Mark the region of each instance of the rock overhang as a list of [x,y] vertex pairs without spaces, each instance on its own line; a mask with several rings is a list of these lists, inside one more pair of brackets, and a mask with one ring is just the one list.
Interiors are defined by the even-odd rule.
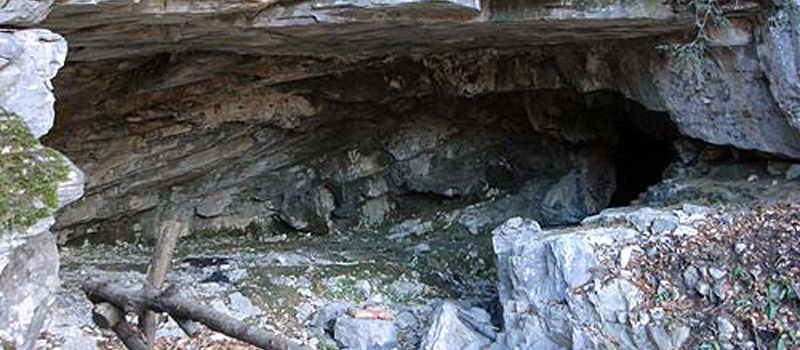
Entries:
[[598,0],[563,3],[547,3],[516,1],[425,1],[411,0],[377,1],[250,1],[244,2],[144,1],[68,1],[57,3],[44,25],[65,35],[69,41],[72,49],[69,59],[73,61],[87,61],[151,55],[157,53],[196,50],[223,51],[254,55],[342,56],[360,58],[397,54],[437,52],[492,47],[507,49],[538,45],[547,45],[653,36],[686,31],[693,27],[693,17],[673,10],[662,2],[649,0],[602,1]]

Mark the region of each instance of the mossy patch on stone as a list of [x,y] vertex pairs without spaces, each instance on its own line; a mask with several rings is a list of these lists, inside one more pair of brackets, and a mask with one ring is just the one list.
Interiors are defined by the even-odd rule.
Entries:
[[24,228],[33,224],[38,220],[50,215],[53,210],[57,208],[58,202],[57,194],[59,183],[67,180],[69,173],[69,168],[59,153],[53,150],[43,147],[26,126],[19,116],[0,110],[0,230]]

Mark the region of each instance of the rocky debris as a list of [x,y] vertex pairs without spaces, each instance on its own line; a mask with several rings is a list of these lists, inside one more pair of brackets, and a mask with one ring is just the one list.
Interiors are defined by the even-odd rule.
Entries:
[[362,350],[388,350],[397,347],[397,338],[396,329],[393,321],[380,319],[364,319],[354,318],[348,315],[343,315],[336,319],[334,327],[334,337],[345,349]]
[[[601,227],[548,231],[543,231],[536,222],[518,218],[512,219],[494,231],[494,244],[497,255],[500,299],[503,306],[504,332],[497,341],[510,349],[571,349],[594,348],[627,349],[679,349],[688,338],[689,328],[678,320],[667,324],[639,311],[645,302],[645,295],[635,283],[624,274],[608,273],[620,269],[620,259],[627,265],[631,258],[618,259],[626,248],[644,238],[661,234],[652,232],[652,223],[670,215],[666,212],[644,208],[628,213],[613,211],[591,218],[588,222],[603,223]],[[624,219],[623,225],[618,225],[620,218]]]
[[[510,220],[494,231],[494,243],[498,258],[499,289],[504,318],[504,333],[498,337],[498,344],[510,348],[565,349],[604,348],[614,349],[745,348],[757,349],[790,348],[798,345],[799,330],[787,325],[798,325],[800,264],[797,260],[800,235],[799,206],[794,202],[771,204],[749,203],[711,208],[688,205],[676,208],[632,208],[608,210],[594,217],[587,218],[581,227],[543,231],[536,222],[518,218]],[[666,218],[678,228],[666,230],[654,229],[659,221]]]
[[800,330],[787,325],[797,324],[800,316],[800,299],[797,292],[800,286],[800,263],[797,250],[800,242],[800,207],[796,202],[771,204],[736,205],[719,212],[710,213],[708,217],[698,223],[696,236],[670,241],[666,240],[649,242],[644,248],[651,253],[640,256],[638,266],[648,271],[648,276],[642,278],[642,285],[649,285],[648,292],[655,296],[654,307],[664,308],[666,318],[690,320],[693,324],[692,341],[698,346],[715,346],[727,349],[740,348],[791,348],[799,345]]
[[[340,348],[334,337],[335,319],[366,310],[367,317],[387,318],[390,313],[395,326],[397,349],[408,350],[418,349],[434,308],[433,300],[461,298],[474,305],[487,305],[494,297],[492,285],[494,270],[476,266],[478,250],[486,260],[491,252],[488,239],[461,232],[432,231],[424,237],[431,251],[414,253],[417,262],[413,263],[404,244],[395,244],[385,236],[367,232],[349,232],[341,235],[317,236],[294,235],[281,242],[263,242],[253,233],[231,233],[227,235],[193,236],[182,238],[173,268],[166,283],[179,285],[191,296],[231,316],[254,325],[270,328],[321,348]],[[67,245],[62,248],[62,278],[65,287],[57,294],[56,306],[61,311],[54,315],[46,329],[48,336],[40,340],[39,349],[67,348],[71,344],[105,341],[114,336],[102,333],[91,324],[88,300],[72,297],[79,294],[76,285],[88,273],[104,271],[117,274],[119,280],[141,281],[152,254],[152,246],[120,242],[112,245],[103,244]],[[161,344],[170,348],[202,344],[196,340],[183,339],[177,326],[168,322],[160,328]],[[214,272],[227,277],[230,282],[205,282]],[[483,277],[482,284],[470,285],[478,279],[467,279],[464,270]],[[110,341],[102,349],[123,350],[116,341]],[[447,282],[461,277],[459,285]],[[382,305],[380,309],[370,309],[368,305]],[[139,288],[137,282],[128,287]],[[223,346],[221,340],[213,346]]]
[[490,316],[485,310],[478,308],[464,308],[451,301],[444,301],[437,307],[432,315],[432,322],[420,346],[420,350],[457,350],[468,349],[473,350],[482,349],[487,345],[495,340],[496,335],[490,320]]
[[499,342],[510,349],[553,349],[597,347],[633,349],[655,347],[655,342],[644,328],[629,329],[628,321],[643,301],[642,293],[631,282],[624,279],[612,279],[601,284],[593,283],[595,271],[601,266],[600,247],[596,249],[593,243],[604,245],[632,239],[637,232],[627,229],[552,234],[542,230],[535,221],[518,218],[513,218],[494,231],[494,245],[497,254],[500,298],[503,308],[505,334],[500,336]]

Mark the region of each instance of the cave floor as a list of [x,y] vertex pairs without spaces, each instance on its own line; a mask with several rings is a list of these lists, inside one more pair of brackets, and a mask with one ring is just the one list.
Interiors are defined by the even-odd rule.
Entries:
[[[329,310],[353,305],[378,304],[391,309],[398,324],[398,339],[402,348],[417,348],[434,299],[456,299],[491,309],[496,298],[494,261],[491,240],[487,235],[457,234],[440,232],[391,238],[362,231],[325,236],[230,232],[225,234],[188,236],[181,239],[167,283],[180,285],[181,291],[216,309],[248,322],[275,328],[297,339],[316,339],[322,343],[332,341],[312,326],[325,322],[319,316]],[[40,348],[52,349],[59,345],[64,349],[124,349],[111,333],[100,331],[91,324],[91,306],[77,286],[87,274],[110,273],[133,288],[143,282],[153,247],[132,243],[109,245],[87,243],[63,247],[61,275],[63,287],[56,300],[56,311],[47,332],[40,342]],[[163,349],[199,346],[203,348],[231,348],[238,343],[220,335],[190,339],[182,334],[176,324],[170,321],[159,329]]]

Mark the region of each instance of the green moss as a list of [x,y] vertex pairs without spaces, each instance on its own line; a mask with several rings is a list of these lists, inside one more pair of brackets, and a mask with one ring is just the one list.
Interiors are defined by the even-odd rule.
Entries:
[[0,350],[17,350],[17,348],[15,344],[13,342],[4,340],[5,339],[0,339]]
[[40,219],[49,216],[58,204],[57,192],[59,184],[67,179],[69,174],[69,169],[62,157],[58,152],[43,147],[31,133],[21,119],[16,115],[0,110],[0,229],[16,229],[30,226]]

